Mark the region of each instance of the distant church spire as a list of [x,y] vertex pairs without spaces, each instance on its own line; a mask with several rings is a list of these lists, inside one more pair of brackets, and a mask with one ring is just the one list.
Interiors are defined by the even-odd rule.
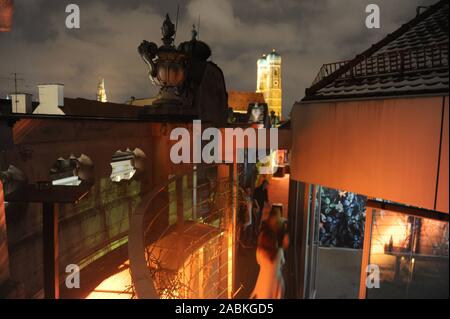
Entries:
[[270,111],[274,111],[276,116],[282,118],[282,96],[281,73],[281,56],[274,48],[271,53],[264,55],[257,60],[257,83],[256,92],[263,94],[265,101],[268,105]]
[[97,101],[103,102],[103,103],[107,102],[107,97],[105,87],[105,82],[103,77],[99,83],[98,82],[97,93]]

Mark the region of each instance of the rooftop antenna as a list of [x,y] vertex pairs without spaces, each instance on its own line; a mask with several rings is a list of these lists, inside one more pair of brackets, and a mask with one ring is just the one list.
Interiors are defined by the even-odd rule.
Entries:
[[178,3],[177,6],[177,13],[176,17],[175,32],[174,41],[175,41],[178,29],[179,13],[179,11],[180,7]]
[[17,90],[17,82],[20,81],[18,80],[23,81],[23,79],[18,79],[17,77],[18,73],[13,73],[14,79],[14,89],[15,97],[14,101],[15,105],[15,109],[17,112],[17,105],[18,101],[17,96],[18,91]]
[[17,73],[15,72],[10,74],[14,77],[10,78],[5,78],[1,77],[0,79],[5,80],[14,81],[14,91],[15,97],[14,104],[15,102],[15,107],[17,110],[17,105],[18,99],[17,101],[18,86],[18,82],[20,81],[24,81],[24,79],[22,78],[18,78],[18,75],[22,75],[21,73]]

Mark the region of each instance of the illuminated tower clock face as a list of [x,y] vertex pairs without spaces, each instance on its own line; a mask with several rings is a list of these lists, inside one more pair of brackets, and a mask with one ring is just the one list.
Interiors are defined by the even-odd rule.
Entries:
[[273,86],[276,88],[278,88],[279,83],[279,79],[278,77],[279,73],[277,69],[274,69],[273,74]]

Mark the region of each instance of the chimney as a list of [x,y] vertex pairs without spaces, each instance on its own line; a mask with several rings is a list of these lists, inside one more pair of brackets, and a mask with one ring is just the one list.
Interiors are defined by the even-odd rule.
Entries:
[[32,96],[31,94],[23,93],[19,93],[15,94],[10,94],[12,107],[12,113],[31,114],[33,110],[32,109]]
[[34,112],[34,114],[60,115],[64,115],[64,113],[59,107],[64,105],[64,84],[45,84],[43,85],[38,85],[39,97],[39,105]]

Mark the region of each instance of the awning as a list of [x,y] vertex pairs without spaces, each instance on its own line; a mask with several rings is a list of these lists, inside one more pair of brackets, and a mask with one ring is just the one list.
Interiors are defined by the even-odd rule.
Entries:
[[434,97],[379,99],[352,101],[342,101],[299,103],[294,106],[292,113],[292,140],[291,179],[354,192],[372,197],[385,199],[409,205],[448,213],[448,170],[449,164],[448,131],[449,103],[448,97],[438,96]]

